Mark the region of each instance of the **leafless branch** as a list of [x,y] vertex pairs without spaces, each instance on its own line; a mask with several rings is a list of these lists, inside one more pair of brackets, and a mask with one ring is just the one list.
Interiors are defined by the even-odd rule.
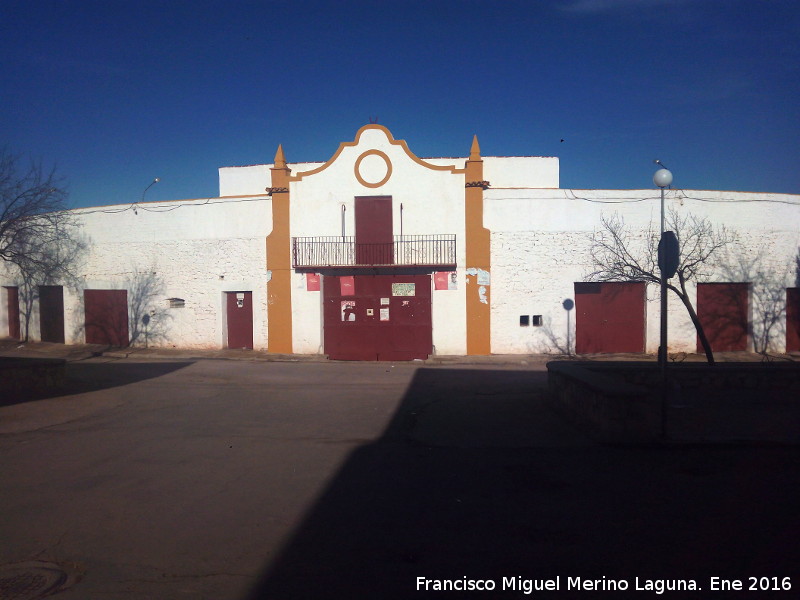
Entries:
[[[592,269],[588,276],[589,281],[610,282],[639,281],[660,284],[660,270],[658,266],[658,246],[660,234],[652,222],[644,233],[638,235],[627,226],[620,215],[601,216],[601,227],[592,234],[590,250]],[[678,285],[669,282],[666,287],[677,295],[686,307],[710,362],[713,363],[713,355],[686,289],[687,281],[704,279],[711,274],[712,258],[735,240],[735,236],[723,227],[715,228],[709,220],[692,215],[683,215],[673,210],[667,215],[667,225],[677,236],[680,259],[677,271]]]

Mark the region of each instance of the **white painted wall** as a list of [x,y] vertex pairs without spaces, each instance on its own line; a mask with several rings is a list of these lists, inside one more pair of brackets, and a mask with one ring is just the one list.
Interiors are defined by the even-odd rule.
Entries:
[[[252,291],[254,303],[254,346],[261,349],[267,346],[267,303],[266,238],[272,229],[271,200],[262,190],[270,185],[270,165],[220,168],[220,198],[114,206],[74,211],[92,244],[90,255],[80,270],[81,284],[77,290],[65,289],[65,321],[67,342],[83,342],[82,289],[129,289],[134,273],[154,273],[164,284],[153,304],[168,333],[163,340],[151,340],[152,345],[215,348],[225,346],[225,291]],[[571,190],[558,188],[558,159],[545,157],[484,157],[485,177],[493,186],[485,192],[485,226],[491,230],[492,272],[492,352],[497,353],[553,352],[565,347],[568,333],[574,345],[574,311],[568,315],[561,303],[574,297],[574,282],[584,280],[590,271],[589,237],[604,214],[620,213],[641,239],[650,222],[658,222],[661,201],[658,190]],[[357,144],[346,146],[328,167],[291,183],[291,230],[293,236],[339,236],[344,206],[346,235],[354,235],[354,196],[392,195],[395,234],[401,233],[408,234],[457,234],[457,290],[432,292],[433,341],[437,354],[466,353],[464,185],[464,158],[438,158],[420,162],[400,144],[392,144],[382,129],[365,128]],[[666,203],[677,211],[704,217],[739,233],[738,243],[730,248],[729,263],[740,257],[753,258],[780,286],[792,285],[794,259],[800,245],[800,195],[684,190],[668,190]],[[322,352],[322,293],[306,291],[305,273],[293,273],[293,348],[300,353]],[[379,188],[364,187],[353,174],[357,157],[372,149],[386,153],[392,165],[392,176]],[[670,351],[695,351],[695,332],[679,299],[669,296]],[[647,351],[656,351],[659,334],[659,291],[650,286],[647,307]],[[364,159],[364,175],[368,178],[381,174],[382,160]],[[543,315],[543,327],[519,327],[519,315]],[[14,272],[0,264],[0,285],[18,285]],[[295,175],[318,169],[326,163],[291,163]],[[7,303],[0,301],[0,335],[7,330]],[[772,340],[774,349],[782,350],[785,341],[781,326]],[[169,297],[184,298],[185,308],[166,309]],[[35,305],[31,322],[34,340],[38,337],[38,309]],[[719,268],[710,280],[724,280]],[[757,293],[754,288],[753,306],[757,318]],[[754,319],[754,335],[759,336],[758,318]]]
[[483,157],[484,165],[484,177],[494,189],[503,188],[559,188],[559,159],[555,157],[490,157]]
[[[484,176],[494,188],[559,188],[559,159],[555,157],[490,157],[482,157],[484,164]],[[270,170],[274,164],[266,164],[236,167],[225,167],[219,168],[220,197],[254,195],[263,194],[266,188],[271,186]],[[427,163],[437,166],[452,166],[459,169],[463,169],[468,157],[439,157],[435,158],[421,158]],[[322,166],[322,162],[291,163],[286,163],[293,175],[312,170]],[[368,137],[364,140],[368,145]],[[365,150],[368,146],[360,146]]]
[[[150,330],[162,325],[165,337],[148,340],[151,346],[202,348],[219,348],[226,344],[224,291],[252,291],[254,304],[254,346],[259,349],[267,346],[266,311],[266,236],[271,229],[271,201],[265,196],[258,198],[236,198],[165,202],[114,206],[74,211],[90,244],[90,252],[78,271],[80,282],[78,289],[64,288],[65,320],[65,337],[68,344],[84,342],[83,289],[128,289],[129,305],[133,300],[133,279],[150,277],[162,283],[148,305],[155,313]],[[185,308],[167,308],[171,297],[184,298]],[[38,339],[38,308],[34,307],[32,338]],[[5,286],[17,283],[12,271],[1,278]]]
[[[563,299],[574,299],[573,282],[584,281],[591,269],[589,236],[600,224],[601,215],[620,214],[642,242],[651,220],[657,229],[660,216],[660,194],[658,190],[490,190],[486,192],[485,224],[492,232],[492,352],[500,353],[557,352],[559,347],[566,348],[569,318],[569,335],[574,345],[574,312],[568,316],[562,305]],[[773,285],[784,288],[792,283],[793,266],[800,244],[800,195],[683,190],[668,190],[666,208],[705,218],[738,234],[738,242],[730,246],[728,255],[719,257],[731,263],[741,257],[759,257],[758,263],[773,273]],[[671,293],[668,299],[669,351],[695,352],[696,348],[695,330],[680,300]],[[646,347],[648,352],[656,352],[659,342],[660,301],[657,286],[648,288]],[[519,315],[543,315],[544,327],[519,327]],[[785,332],[779,326],[772,340],[772,349],[781,350],[785,347]],[[718,265],[711,275],[710,281],[727,281]],[[693,283],[688,290],[696,306],[696,287]],[[754,334],[759,336],[760,326],[754,313]]]
[[[219,179],[220,197],[259,195],[264,195],[266,188],[271,187],[271,169],[274,164],[262,164],[258,165],[227,167],[219,168]],[[287,165],[293,173],[310,169],[323,163],[291,163]]]
[[4,286],[0,286],[0,303],[4,308],[4,310],[0,311],[0,338],[5,337],[9,334],[9,322],[8,299],[8,289]]

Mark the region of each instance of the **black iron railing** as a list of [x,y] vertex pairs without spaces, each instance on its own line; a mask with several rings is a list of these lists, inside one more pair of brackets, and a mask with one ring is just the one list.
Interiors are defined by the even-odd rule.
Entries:
[[330,267],[393,266],[456,266],[456,234],[435,234],[433,235],[414,235],[394,236],[393,242],[365,244],[357,243],[353,236],[292,237],[293,267],[298,268]]

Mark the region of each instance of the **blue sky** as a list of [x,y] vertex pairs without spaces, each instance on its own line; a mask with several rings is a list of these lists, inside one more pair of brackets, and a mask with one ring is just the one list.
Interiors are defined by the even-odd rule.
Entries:
[[0,144],[55,165],[68,181],[74,207],[134,202],[156,175],[162,181],[147,192],[147,201],[217,196],[217,167],[271,162],[280,142],[289,161],[327,160],[342,141],[352,140],[357,129],[375,117],[420,156],[467,156],[473,133],[478,135],[484,155],[559,156],[562,188],[649,188],[657,157],[673,170],[678,188],[800,193],[798,170],[800,130],[800,4],[794,0],[533,0],[348,2],[288,1],[273,2],[28,0],[5,0],[0,7]]

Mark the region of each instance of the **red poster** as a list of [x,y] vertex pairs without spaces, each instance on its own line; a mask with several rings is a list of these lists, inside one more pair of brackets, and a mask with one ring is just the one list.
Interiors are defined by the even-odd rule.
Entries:
[[354,276],[343,276],[339,278],[340,280],[340,296],[350,296],[355,295],[354,282]]
[[320,291],[320,275],[316,273],[306,273],[307,291]]
[[435,272],[434,275],[435,290],[457,290],[456,279],[456,271],[448,271],[446,272]]

